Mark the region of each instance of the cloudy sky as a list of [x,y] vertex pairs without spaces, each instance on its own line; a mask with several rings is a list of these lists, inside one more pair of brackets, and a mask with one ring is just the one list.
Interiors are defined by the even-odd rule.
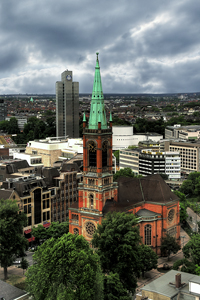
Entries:
[[82,0],[0,0],[0,94],[17,93],[55,93],[55,82],[60,80],[62,72],[67,69],[73,70],[73,81],[79,81],[80,87],[80,93],[91,93],[93,82],[96,54],[98,50],[100,63],[103,88],[104,93],[169,93],[200,92],[200,0]]

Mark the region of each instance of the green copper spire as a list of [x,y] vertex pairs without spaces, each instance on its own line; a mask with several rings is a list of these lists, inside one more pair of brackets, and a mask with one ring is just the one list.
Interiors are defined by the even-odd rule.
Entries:
[[109,121],[112,122],[112,112],[110,110],[110,117]]
[[86,122],[86,118],[85,111],[83,117],[83,122]]
[[106,112],[105,113],[104,99],[102,87],[100,71],[99,62],[98,57],[99,53],[96,53],[97,57],[96,61],[95,74],[94,79],[92,96],[91,103],[90,111],[89,124],[88,128],[91,129],[98,129],[98,122],[101,122],[101,129],[107,129]]

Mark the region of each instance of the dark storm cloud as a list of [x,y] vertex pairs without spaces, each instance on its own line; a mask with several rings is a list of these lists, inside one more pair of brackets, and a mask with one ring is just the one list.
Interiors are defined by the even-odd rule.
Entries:
[[0,93],[31,93],[55,93],[55,82],[60,79],[60,74],[67,68],[73,71],[74,80],[80,82],[80,92],[91,92],[92,88],[95,63],[95,52],[100,51],[100,62],[103,86],[104,92],[141,92],[181,92],[198,91],[200,77],[197,67],[200,61],[199,47],[200,43],[200,0],[178,0],[174,1],[146,0],[118,0],[114,2],[110,0],[95,1],[89,0],[60,0],[56,2],[52,0],[16,1],[8,0],[0,2]]

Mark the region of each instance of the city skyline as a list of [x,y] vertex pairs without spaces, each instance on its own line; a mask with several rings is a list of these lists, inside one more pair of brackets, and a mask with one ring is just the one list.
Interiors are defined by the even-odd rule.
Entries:
[[73,70],[74,80],[80,83],[80,93],[91,93],[94,73],[95,52],[100,52],[103,93],[186,93],[199,92],[200,73],[198,68],[200,61],[199,46],[200,42],[199,29],[199,21],[200,3],[196,0],[184,0],[170,1],[151,0],[134,1],[129,0],[121,1],[104,1],[94,2],[90,0],[80,1],[61,0],[56,3],[51,0],[29,2],[9,0],[0,4],[1,41],[0,56],[0,94],[33,93],[55,94],[55,83],[64,69]]

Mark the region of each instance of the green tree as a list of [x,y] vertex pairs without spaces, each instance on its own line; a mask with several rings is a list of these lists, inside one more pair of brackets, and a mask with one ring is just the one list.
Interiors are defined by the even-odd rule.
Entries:
[[123,287],[122,282],[121,282],[118,274],[117,273],[113,274],[111,271],[106,277],[105,275],[104,286],[104,300],[119,300],[117,299],[125,300],[129,300],[131,299],[129,295],[127,294],[127,290]]
[[186,195],[193,195],[194,191],[195,188],[193,183],[192,180],[187,180],[183,181],[183,182],[181,186],[180,191]]
[[164,180],[168,180],[168,175],[164,173],[159,173],[159,174],[163,179]]
[[48,240],[47,230],[43,225],[39,224],[36,228],[35,225],[32,229],[31,233],[33,237],[34,236],[35,237],[35,241],[38,246],[40,244],[40,242],[44,242],[47,238]]
[[134,293],[137,283],[136,277],[140,276],[141,269],[140,254],[140,249],[139,245],[140,241],[139,230],[136,225],[137,221],[136,217],[132,214],[118,213],[108,213],[105,219],[103,219],[101,224],[99,224],[93,236],[92,245],[97,248],[97,252],[99,256],[103,272],[110,275],[110,272],[117,273],[123,286],[125,289]]
[[181,271],[199,275],[198,272],[198,270],[200,266],[200,235],[198,234],[194,234],[189,241],[183,248],[182,251],[183,251],[184,259],[180,260],[177,261],[173,266],[173,267],[176,271],[181,265]]
[[119,150],[117,150],[114,152],[114,156],[116,157],[116,163],[118,166],[119,162]]
[[194,265],[196,264],[200,266],[200,235],[198,234],[194,234],[187,244],[183,247],[182,252],[183,250],[184,257],[188,259],[194,263]]
[[157,267],[157,261],[158,257],[157,255],[149,246],[145,245],[141,244],[143,245],[140,245],[140,257],[142,258],[141,261],[141,267],[142,275],[144,278],[144,273],[153,269],[156,269]]
[[175,238],[167,234],[166,237],[163,238],[161,244],[161,254],[163,255],[167,255],[169,261],[169,258],[171,254],[172,253],[176,254],[180,249],[180,245],[177,243]]
[[27,225],[27,216],[23,212],[19,212],[18,206],[16,201],[10,200],[0,200],[0,259],[1,265],[4,269],[4,279],[7,280],[7,269],[13,262],[15,258],[15,255],[19,254],[24,251],[27,245],[27,241],[22,235],[23,231],[23,227]]
[[[89,243],[80,235],[73,235],[68,233],[57,239],[52,238],[47,240],[40,246],[33,256],[35,263],[33,266],[29,267],[26,273],[27,278],[26,280],[28,292],[37,300],[65,299],[74,300],[78,299],[83,300],[94,299],[98,299],[97,291],[102,291],[104,283],[96,279],[98,275],[99,277],[100,269],[99,256],[89,247]],[[97,284],[101,286],[97,290]]]
[[55,238],[59,238],[60,237],[64,234],[69,232],[69,222],[67,221],[65,222],[60,223],[58,222],[52,222],[50,226],[48,228],[44,228],[44,226],[42,225],[38,225],[37,227],[33,227],[32,232],[32,236],[34,236],[37,244],[40,244],[41,240],[43,242],[47,239],[51,238],[51,237]]
[[113,179],[114,181],[118,179],[118,178],[123,176],[128,177],[136,177],[134,173],[131,169],[132,168],[123,168],[125,169],[121,169],[114,174]]
[[28,261],[23,257],[22,256],[22,260],[20,266],[23,270],[23,274],[24,274],[24,270],[26,269],[26,271],[29,265]]
[[179,197],[180,201],[180,221],[181,223],[185,223],[187,220],[188,216],[187,212],[188,202],[184,193],[182,193],[179,191],[174,191],[174,195],[175,194]]

